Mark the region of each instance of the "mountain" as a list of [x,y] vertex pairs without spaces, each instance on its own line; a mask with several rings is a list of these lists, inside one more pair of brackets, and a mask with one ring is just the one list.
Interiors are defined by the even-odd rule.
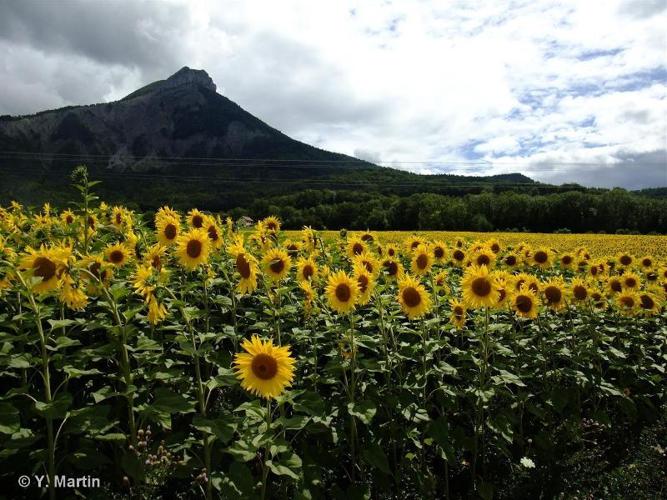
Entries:
[[350,189],[402,194],[425,192],[448,194],[479,191],[486,188],[505,189],[519,185],[534,188],[539,185],[521,174],[484,177],[441,175],[425,176],[383,167],[345,155],[322,150],[293,139],[260,120],[217,92],[215,83],[205,71],[185,67],[166,79],[154,82],[115,102],[62,108],[24,116],[0,116],[0,197],[1,204],[14,198],[36,203],[49,196],[57,204],[71,195],[65,188],[70,170],[78,164],[88,164],[92,177],[103,180],[100,194],[107,198],[150,208],[165,203],[221,210],[249,204],[257,197],[282,195],[307,189]]

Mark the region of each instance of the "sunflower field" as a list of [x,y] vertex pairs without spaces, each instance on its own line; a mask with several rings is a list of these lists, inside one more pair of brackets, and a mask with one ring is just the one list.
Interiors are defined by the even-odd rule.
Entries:
[[[508,239],[496,234],[320,233],[310,228],[284,235],[279,219],[270,216],[249,229],[240,229],[230,220],[194,209],[184,214],[163,206],[153,218],[99,201],[84,171],[79,171],[76,186],[82,197],[71,209],[57,211],[48,205],[32,211],[15,202],[0,211],[0,476],[7,498],[270,498],[615,498],[666,495],[667,286],[666,237],[624,236],[626,240],[587,235],[593,243],[576,245],[576,235]],[[100,478],[99,488],[56,489],[56,476]],[[46,474],[43,486],[19,487],[18,476]],[[593,479],[606,473],[604,486]]]

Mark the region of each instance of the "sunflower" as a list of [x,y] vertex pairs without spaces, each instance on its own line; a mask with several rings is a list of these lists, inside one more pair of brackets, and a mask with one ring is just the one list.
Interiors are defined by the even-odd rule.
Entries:
[[466,315],[467,311],[465,305],[460,301],[456,299],[451,299],[450,302],[451,310],[451,314],[449,319],[452,324],[458,329],[462,329],[465,325],[466,321]]
[[489,240],[485,244],[487,248],[489,248],[494,254],[498,254],[502,249],[500,242],[496,239],[494,238]]
[[643,291],[638,294],[639,306],[639,313],[646,316],[650,316],[658,314],[660,311],[660,307],[659,303],[658,298],[655,294],[650,291]]
[[317,277],[317,266],[315,262],[311,257],[307,258],[300,257],[296,263],[297,269],[297,279],[299,282],[306,281],[314,281]]
[[270,233],[275,234],[279,232],[281,227],[281,221],[277,217],[273,216],[269,216],[262,220],[262,224],[266,231]]
[[447,282],[447,273],[444,269],[433,277],[433,285],[438,295],[443,296],[449,295],[452,292]]
[[156,219],[157,238],[160,244],[167,246],[175,244],[180,232],[180,222],[178,217],[168,214]]
[[504,307],[506,303],[511,292],[511,282],[508,278],[508,274],[504,272],[500,273],[495,273],[495,271],[492,275],[495,281],[498,288],[497,298],[495,304],[494,304],[496,308],[500,309]]
[[400,278],[403,274],[403,267],[401,263],[396,259],[389,257],[382,262],[382,266],[385,276],[390,279],[396,279]]
[[367,247],[365,242],[358,237],[354,237],[348,240],[347,247],[347,254],[351,260],[356,256],[360,255],[367,252]]
[[417,249],[421,244],[426,245],[426,240],[422,237],[418,235],[410,235],[405,241],[405,246],[409,253]]
[[377,259],[373,254],[369,252],[365,252],[353,258],[353,267],[359,266],[363,266],[369,274],[370,274],[375,278],[378,276],[381,270],[380,264]]
[[274,283],[284,279],[289,273],[292,265],[292,261],[286,250],[275,248],[270,250],[263,256],[262,263],[264,271]]
[[357,281],[346,274],[342,271],[329,276],[328,282],[326,288],[326,294],[328,302],[331,308],[342,314],[350,313],[354,309],[359,293],[359,286]]
[[208,235],[211,245],[215,249],[220,249],[223,245],[222,231],[219,226],[218,223],[214,217],[208,215],[204,217],[203,227],[206,231]]
[[625,290],[616,296],[616,303],[617,307],[622,314],[626,316],[635,316],[639,311],[640,302],[639,295],[635,291],[631,290]]
[[111,224],[118,230],[122,229],[126,216],[125,211],[123,207],[117,206],[113,206],[111,213]]
[[164,264],[165,256],[167,249],[166,247],[158,243],[156,243],[148,249],[148,251],[144,254],[142,259],[143,263],[149,265],[158,270],[162,269]]
[[617,255],[617,259],[616,259],[618,263],[620,268],[627,268],[633,265],[634,261],[635,261],[634,257],[630,254],[626,252],[622,252]]
[[548,307],[556,311],[562,310],[565,306],[565,286],[561,278],[552,278],[541,285],[540,289],[544,304]]
[[72,225],[75,221],[75,215],[71,210],[67,209],[62,212],[60,216],[62,222],[64,226],[68,226]]
[[648,255],[643,256],[639,261],[642,270],[652,270],[655,264],[655,260],[652,256]]
[[452,261],[456,266],[461,267],[462,267],[464,263],[466,258],[466,254],[465,253],[462,249],[458,248],[456,248],[450,253]]
[[132,257],[133,253],[127,245],[123,243],[117,243],[112,245],[108,245],[105,250],[106,261],[117,267],[121,267],[125,265]]
[[90,277],[90,273],[95,278],[101,282],[102,286],[108,286],[113,276],[113,266],[104,260],[101,255],[90,255],[82,258],[75,266],[80,269],[85,269],[89,273],[81,273],[81,278],[88,283],[88,293],[94,295],[98,294],[98,283]]
[[411,262],[411,269],[414,274],[420,275],[424,275],[428,274],[433,264],[433,259],[431,253],[426,245],[420,244],[417,248],[413,250]]
[[425,315],[431,310],[432,304],[430,296],[422,284],[416,278],[406,274],[399,282],[399,286],[398,301],[403,311],[409,319],[417,319]]
[[605,260],[601,259],[596,260],[591,262],[587,273],[590,278],[597,280],[603,279],[607,269],[607,264]]
[[535,266],[544,269],[551,267],[552,263],[552,255],[551,250],[545,247],[540,247],[532,252],[531,257],[531,263]]
[[147,300],[148,304],[148,313],[147,317],[149,322],[153,325],[155,325],[161,322],[166,318],[168,313],[166,308],[164,304],[159,303],[157,299],[154,295],[150,295]]
[[539,279],[535,276],[531,274],[525,273],[519,273],[513,277],[514,283],[514,291],[518,292],[524,284],[525,285],[537,294],[539,292],[540,284]]
[[45,293],[57,288],[59,284],[59,280],[60,276],[64,270],[71,255],[71,249],[68,247],[53,247],[49,248],[42,245],[38,251],[29,247],[25,250],[29,253],[20,260],[20,269],[29,270],[32,274],[33,278],[41,278],[33,286],[33,290],[37,293]]
[[511,307],[515,312],[519,316],[532,319],[536,318],[538,314],[538,301],[536,293],[525,285],[523,285],[519,291],[512,294],[510,301]]
[[641,284],[641,278],[636,273],[632,272],[625,272],[621,277],[621,283],[624,289],[634,290],[638,290]]
[[87,296],[68,274],[64,274],[62,280],[62,285],[60,289],[59,296],[60,301],[66,305],[70,310],[80,311],[84,309],[87,304],[88,300]]
[[502,259],[502,263],[506,266],[510,268],[514,268],[518,265],[520,261],[519,257],[516,253],[512,252],[505,254]]
[[385,250],[385,254],[390,258],[398,258],[399,254],[398,247],[394,244],[388,244]]
[[563,253],[559,258],[559,263],[561,268],[564,269],[570,269],[572,268],[575,261],[575,257],[572,254],[568,253]]
[[353,276],[356,280],[358,285],[359,293],[357,300],[357,305],[365,305],[369,303],[375,286],[375,278],[367,269],[363,264],[355,264]]
[[485,266],[489,268],[493,267],[495,262],[496,256],[491,250],[483,246],[473,251],[472,255],[469,256],[472,265],[479,266]]
[[316,295],[315,291],[312,286],[310,281],[303,281],[299,283],[299,287],[304,295],[304,310],[307,315],[311,312],[314,304]]
[[596,310],[601,311],[607,309],[608,305],[607,301],[603,293],[596,287],[590,291],[590,296],[592,305]]
[[570,286],[570,296],[574,302],[579,303],[586,301],[590,295],[590,291],[588,283],[583,280],[579,278],[572,279]]
[[190,271],[207,262],[210,249],[210,243],[206,229],[201,228],[193,228],[178,237],[176,243],[176,253],[179,263],[185,268]]
[[622,281],[620,276],[611,276],[606,279],[606,284],[608,295],[613,295],[617,293],[621,293],[623,290],[623,286]]
[[199,229],[204,227],[205,218],[205,214],[204,214],[197,209],[193,209],[188,212],[188,223],[191,228]]
[[275,398],[281,394],[292,382],[294,378],[294,368],[295,360],[291,357],[290,346],[274,346],[272,340],[264,342],[254,334],[251,340],[245,339],[242,344],[245,353],[236,353],[234,360],[234,368],[243,388],[255,395],[268,399]]
[[432,244],[431,248],[433,259],[438,263],[442,263],[446,259],[447,253],[447,248],[446,244],[442,241],[436,241]]
[[496,302],[498,291],[498,287],[486,266],[472,266],[467,268],[461,281],[461,287],[463,291],[463,300],[467,307],[474,309],[484,307],[493,307]]
[[244,249],[243,237],[238,236],[228,250],[229,254],[235,259],[235,267],[241,278],[236,288],[241,294],[252,293],[257,287],[257,275],[258,271],[257,260]]

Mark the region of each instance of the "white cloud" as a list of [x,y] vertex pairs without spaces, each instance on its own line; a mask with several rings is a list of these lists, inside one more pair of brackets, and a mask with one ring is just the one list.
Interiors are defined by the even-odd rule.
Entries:
[[[330,150],[353,154],[417,171],[479,172],[479,166],[462,163],[472,159],[490,162],[484,173],[522,170],[540,180],[556,182],[577,181],[595,184],[598,180],[582,173],[586,167],[566,163],[596,162],[614,168],[629,158],[667,149],[667,70],[664,2],[644,0],[470,2],[466,0],[447,2],[352,1],[333,2],[207,1],[132,4],[131,15],[138,22],[127,23],[128,15],[118,15],[122,36],[139,47],[127,51],[127,42],[118,40],[119,50],[85,42],[96,30],[85,30],[85,36],[65,33],[0,37],[8,49],[0,59],[0,76],[6,82],[5,97],[0,97],[0,114],[36,111],[48,107],[120,98],[142,84],[167,76],[183,65],[205,68],[218,84],[219,91],[271,125],[296,138]],[[97,3],[65,3],[71,17],[99,21],[105,44],[114,44],[114,10],[101,9],[99,19],[94,16]],[[24,11],[19,17],[22,27],[40,21]],[[659,175],[646,175],[646,183],[660,182]],[[635,184],[642,173],[634,172],[631,181]],[[67,26],[61,15],[57,26]],[[0,14],[9,7],[0,4]]]

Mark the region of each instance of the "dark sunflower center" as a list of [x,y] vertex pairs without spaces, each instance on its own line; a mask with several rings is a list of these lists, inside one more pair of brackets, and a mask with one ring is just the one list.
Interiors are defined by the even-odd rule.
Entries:
[[428,263],[428,258],[425,254],[421,254],[417,257],[416,261],[417,267],[421,270],[425,269],[427,267]]
[[478,256],[477,260],[477,264],[481,266],[482,265],[488,265],[490,262],[490,258],[486,254],[482,254]]
[[612,280],[610,283],[610,287],[613,291],[617,292],[621,292],[622,290],[622,286],[619,280]]
[[530,283],[528,286],[529,289],[536,293],[537,293],[539,289],[537,284],[535,283]]
[[390,257],[393,257],[395,254],[395,250],[392,248],[390,248],[387,253]]
[[269,267],[272,272],[276,274],[280,274],[284,269],[285,267],[285,263],[282,258],[277,258],[270,263]]
[[630,265],[632,261],[631,257],[627,256],[628,255],[624,255],[619,259],[622,265],[626,266]]
[[434,251],[434,255],[436,259],[440,259],[444,257],[444,249],[441,247],[435,247]]
[[456,318],[456,319],[460,321],[463,317],[463,311],[462,307],[458,306],[457,305],[454,309],[454,314]]
[[369,234],[365,234],[360,238],[364,241],[368,241],[367,242],[373,241],[373,236]]
[[101,268],[101,264],[98,262],[94,262],[89,266],[89,270],[94,276],[99,278],[99,272]]
[[121,224],[122,220],[122,215],[119,213],[118,212],[115,216],[115,217],[116,224]]
[[515,305],[518,310],[523,313],[529,313],[532,308],[533,302],[531,297],[524,295],[518,295],[515,300]]
[[498,244],[494,243],[491,247],[491,249],[494,253],[498,253],[500,250],[500,246]]
[[562,257],[561,261],[564,265],[568,265],[572,263],[572,257],[568,255],[566,255]]
[[109,255],[109,259],[111,263],[117,264],[123,262],[124,258],[124,253],[120,250],[116,249],[118,250],[113,250]]
[[465,257],[465,254],[460,250],[456,250],[452,255],[454,259],[458,261],[462,261]]
[[640,296],[640,305],[643,309],[647,309],[648,310],[653,309],[653,308],[655,304],[654,300],[648,295],[644,295],[646,294]]
[[345,303],[349,301],[351,297],[351,290],[349,286],[345,283],[341,283],[336,287],[335,291],[335,295],[337,299],[341,302]]
[[193,227],[197,228],[201,228],[203,225],[203,217],[199,215],[196,215],[192,217],[192,223]]
[[213,226],[209,226],[208,231],[207,229],[209,238],[213,241],[217,241],[219,237],[218,232],[215,226],[211,225]]
[[92,229],[96,228],[95,227],[95,219],[91,217],[89,217],[88,220],[88,226]]
[[542,264],[546,263],[548,259],[548,256],[546,252],[542,251],[537,251],[535,254],[534,258],[537,263]]
[[421,296],[417,290],[413,287],[406,287],[402,292],[403,301],[406,305],[411,308],[417,307],[421,302]]
[[482,277],[474,279],[471,285],[472,292],[476,295],[480,297],[484,297],[488,296],[491,292],[491,284],[488,279]]
[[505,263],[510,266],[514,266],[516,263],[516,257],[512,255],[508,256],[507,256],[505,260]]
[[193,259],[197,258],[201,255],[202,251],[202,244],[199,240],[193,239],[187,242],[186,252],[189,257]]
[[56,264],[49,259],[45,257],[39,257],[34,260],[33,266],[33,276],[41,277],[43,281],[47,281],[51,278],[56,274]]
[[364,248],[362,244],[358,243],[355,243],[352,248],[353,252],[354,255],[358,255],[362,253]]
[[236,259],[236,266],[237,270],[243,279],[246,279],[250,277],[251,273],[250,265],[243,254],[239,254]]
[[584,300],[587,296],[587,291],[585,287],[580,285],[576,285],[573,290],[574,296],[577,300]]
[[367,289],[369,282],[368,277],[365,275],[360,275],[357,279],[357,280],[361,293],[365,293]]
[[363,261],[362,263],[367,271],[370,273],[372,273],[374,269],[372,263],[368,261]]
[[552,304],[557,304],[561,301],[562,297],[562,292],[558,287],[554,286],[549,286],[545,288],[544,293],[547,300],[547,303]]
[[411,244],[411,250],[413,250],[419,246],[420,242],[418,241],[413,241]]
[[71,215],[67,215],[66,218],[66,223],[68,224],[72,224],[73,222],[73,217]]
[[272,231],[276,231],[277,229],[277,225],[276,223],[271,221],[267,224],[267,228]]
[[625,285],[630,288],[634,288],[637,284],[636,279],[632,277],[629,277],[625,279]]
[[307,279],[311,278],[314,274],[314,270],[312,266],[310,265],[305,265],[302,272],[303,278]]
[[635,303],[633,298],[629,296],[623,296],[625,297],[621,297],[620,301],[623,306],[627,308],[631,308],[634,307]]
[[156,268],[160,268],[161,266],[161,259],[159,255],[154,255],[156,256],[153,256],[151,264],[152,264],[152,267]]
[[500,288],[502,289],[499,289],[499,296],[498,301],[501,302],[505,299],[506,296],[506,292],[504,288]]
[[174,239],[176,237],[177,231],[176,227],[174,224],[170,223],[165,226],[165,227],[163,232],[165,237],[170,240]]
[[395,276],[398,272],[398,266],[396,262],[392,261],[388,261],[384,263],[384,266],[390,276]]
[[651,259],[646,258],[642,260],[642,265],[645,267],[650,267],[652,266],[652,262]]
[[598,268],[594,266],[590,268],[590,272],[592,276],[596,276],[598,273]]
[[261,353],[254,356],[251,365],[252,372],[257,377],[263,380],[269,380],[275,377],[278,371],[278,365],[275,359],[267,354]]

